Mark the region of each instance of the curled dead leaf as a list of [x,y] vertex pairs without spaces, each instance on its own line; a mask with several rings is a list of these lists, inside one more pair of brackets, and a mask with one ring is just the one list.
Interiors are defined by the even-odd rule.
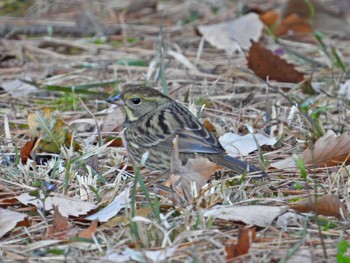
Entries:
[[68,218],[63,217],[59,211],[57,206],[53,206],[54,212],[53,218],[53,222],[51,226],[49,226],[47,235],[51,238],[66,239],[75,236],[75,232],[72,228],[72,224],[66,219]]
[[91,222],[90,226],[86,229],[82,231],[78,234],[78,237],[83,238],[92,239],[94,234],[96,233],[98,224],[98,220],[95,220]]
[[299,212],[316,212],[319,214],[329,216],[334,216],[338,218],[342,218],[343,217],[347,218],[348,217],[348,213],[347,209],[337,197],[329,195],[325,195],[317,198],[313,197],[298,202],[294,204],[291,204],[290,207],[291,208]]
[[311,164],[315,163],[316,165],[320,167],[337,165],[349,160],[350,160],[350,132],[348,132],[338,136],[332,131],[328,131],[324,136],[317,140],[312,149],[309,148],[304,151],[302,157],[306,165],[307,164]]
[[164,184],[168,186],[172,186],[173,190],[178,193],[179,196],[190,202],[194,201],[193,200],[210,178],[212,174],[222,168],[206,158],[202,157],[198,157],[194,159],[189,159],[185,165],[183,165],[179,157],[178,142],[178,136],[173,141],[174,150],[171,159],[171,175],[169,178]]
[[[330,130],[323,136],[316,141],[312,148],[306,148],[300,158],[303,160],[305,165],[315,165],[318,167],[329,167],[341,164],[350,161],[350,132],[345,133],[337,136],[334,132]],[[288,158],[271,164],[271,168],[272,167],[279,169],[295,168],[296,164],[293,156]]]
[[243,255],[249,252],[250,246],[252,242],[256,239],[256,228],[254,227],[247,227],[245,228],[239,228],[238,233],[238,242],[236,243],[230,242],[230,241],[226,243],[226,248],[225,246],[226,254],[226,259],[229,260],[238,256]]

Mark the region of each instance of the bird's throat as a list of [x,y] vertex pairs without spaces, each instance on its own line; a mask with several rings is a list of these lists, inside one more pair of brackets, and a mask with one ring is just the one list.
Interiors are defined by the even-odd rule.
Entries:
[[138,117],[134,115],[132,111],[127,107],[121,107],[122,110],[125,116],[125,122],[130,122],[128,123],[136,121],[138,118]]

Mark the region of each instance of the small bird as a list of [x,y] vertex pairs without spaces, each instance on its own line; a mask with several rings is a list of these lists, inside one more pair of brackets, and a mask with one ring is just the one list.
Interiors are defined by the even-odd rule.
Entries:
[[148,87],[135,85],[127,87],[124,91],[117,95],[108,99],[107,102],[118,105],[121,109],[125,117],[124,126],[124,137],[127,144],[127,150],[132,160],[136,163],[140,163],[143,155],[148,151],[148,156],[144,164],[150,170],[169,171],[171,166],[170,161],[173,150],[173,139],[178,135],[178,142],[179,156],[183,165],[187,162],[189,158],[193,158],[198,155],[207,158],[218,165],[230,169],[239,174],[247,172],[259,172],[263,176],[267,174],[261,171],[253,165],[249,165],[238,159],[227,155],[224,149],[216,137],[205,128],[193,114],[185,107],[155,89]]

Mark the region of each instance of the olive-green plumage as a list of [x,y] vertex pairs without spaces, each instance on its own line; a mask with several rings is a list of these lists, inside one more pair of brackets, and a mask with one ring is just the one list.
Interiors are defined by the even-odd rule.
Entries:
[[125,117],[125,129],[124,134],[129,155],[135,163],[140,163],[142,157],[145,152],[149,152],[148,158],[146,159],[145,166],[151,170],[158,170],[165,171],[170,169],[170,160],[173,150],[173,140],[178,134],[178,140],[179,156],[183,163],[186,163],[188,159],[200,155],[205,157],[219,165],[230,169],[240,174],[247,171],[251,172],[260,171],[255,166],[249,165],[241,161],[226,154],[224,149],[219,142],[197,119],[188,109],[175,101],[154,89],[140,86],[133,86],[126,89],[120,94],[107,100],[109,102],[118,105],[122,110]]

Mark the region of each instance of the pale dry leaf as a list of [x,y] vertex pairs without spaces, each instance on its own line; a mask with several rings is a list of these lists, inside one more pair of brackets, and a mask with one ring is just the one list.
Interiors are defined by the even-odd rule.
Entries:
[[275,162],[271,164],[270,163],[270,167],[278,169],[286,169],[291,170],[296,169],[297,166],[296,163],[295,159],[292,157],[288,157],[288,158]]
[[299,212],[316,212],[319,214],[329,216],[334,216],[338,218],[342,218],[343,216],[347,217],[348,216],[348,212],[346,208],[343,203],[338,199],[340,198],[330,195],[325,195],[317,198],[313,197],[309,198],[305,200],[302,200],[294,204],[291,204],[290,207],[291,208]]
[[[316,141],[314,145],[312,150],[309,148],[305,149],[303,153],[300,158],[303,160],[305,165],[309,165],[313,164],[319,167],[329,167],[337,165],[342,163],[345,161],[350,161],[350,133],[348,132],[337,136],[334,132],[330,130],[323,136]],[[285,159],[271,164],[271,168],[272,167],[279,169],[292,169],[297,167],[293,156]]]
[[[180,180],[176,182],[176,187],[183,190],[188,201],[191,201],[195,194],[199,193],[202,188],[207,182],[213,174],[221,168],[214,163],[209,161],[207,158],[202,157],[198,157],[195,159],[189,159],[185,166],[181,166],[180,171],[177,175],[181,176]],[[192,193],[193,187],[193,183],[197,192],[198,193]]]
[[87,131],[92,130],[96,127],[96,121],[92,118],[79,118],[68,123],[69,127],[78,133]]
[[18,223],[24,220],[27,216],[26,214],[21,213],[9,210],[10,209],[6,209],[0,208],[0,238],[15,227],[17,224]]
[[204,25],[198,26],[198,30],[204,38],[206,40],[213,46],[219,49],[225,50],[229,56],[238,51],[244,50],[248,50],[251,45],[251,40],[258,41],[262,33],[262,30],[264,26],[258,15],[254,13],[250,13],[233,20],[224,22],[216,24],[208,25]]
[[131,13],[147,8],[153,9],[151,10],[156,11],[158,2],[158,0],[132,0],[127,2],[129,2],[129,3],[126,10],[127,14],[131,14]]
[[[167,185],[172,185],[173,189],[181,196],[185,198],[187,201],[191,202],[195,196],[207,182],[214,173],[221,168],[214,163],[203,157],[198,157],[194,159],[189,159],[185,165],[182,165],[182,162],[179,157],[178,142],[178,135],[173,141],[173,146],[174,150],[171,159],[171,175],[165,183]],[[196,190],[196,193],[195,193],[191,190]]]
[[3,82],[1,86],[6,92],[10,93],[13,97],[18,98],[22,98],[38,90],[37,89],[35,86],[34,86],[22,81],[22,80],[17,79],[12,81],[7,82]]
[[109,112],[103,123],[101,130],[103,132],[107,132],[120,131],[123,129],[124,117],[120,107],[118,107],[113,110],[114,111]]
[[338,93],[339,97],[343,99],[345,98],[346,100],[350,100],[350,80],[346,80],[345,83],[341,84],[340,83],[340,88]]
[[251,205],[247,206],[217,206],[204,212],[204,217],[212,217],[221,219],[225,220],[236,221],[240,221],[245,223],[262,227],[267,227],[271,225],[275,219],[276,219],[283,213],[288,209],[285,207],[267,206],[259,205]]
[[101,222],[106,222],[113,217],[122,209],[128,206],[130,202],[130,188],[128,188],[123,191],[117,196],[114,199],[111,203],[101,210],[94,214],[87,217],[86,219],[93,220],[98,220]]
[[[52,210],[54,205],[58,207],[60,214],[65,217],[72,216],[77,216],[86,214],[97,207],[95,204],[90,203],[79,200],[64,196],[54,195],[56,196],[50,196],[46,199],[45,204],[45,211]],[[19,201],[26,205],[31,204],[35,206],[39,209],[43,209],[43,204],[41,200],[32,196],[28,193],[24,193],[16,197]]]
[[287,227],[290,226],[296,226],[300,225],[303,221],[304,220],[304,216],[302,216],[294,212],[289,211],[285,213],[284,213],[280,216],[278,218],[276,222],[276,226],[277,228],[281,228],[282,230],[287,231]]
[[173,246],[165,248],[156,250],[141,250],[143,251],[131,249],[127,247],[121,252],[113,252],[106,255],[106,260],[116,262],[136,261],[137,262],[164,262],[176,252],[178,246]]
[[277,142],[277,138],[269,137],[263,134],[249,134],[242,136],[237,134],[231,133],[225,133],[224,135],[219,137],[219,141],[224,148],[228,154],[234,157],[241,156],[246,156],[253,151],[257,150],[257,142],[259,146],[267,145],[272,146]]
[[350,150],[350,131],[337,136],[333,131],[329,130],[325,135],[318,139],[314,145],[313,151],[309,148],[303,152],[302,158],[306,164],[315,164],[319,167],[329,166],[333,166],[342,163],[346,160],[350,160],[349,158]]
[[301,262],[306,263],[310,263],[314,262],[314,259],[312,254],[310,250],[306,249],[300,249],[294,253],[290,258],[289,257],[287,263],[299,263]]

